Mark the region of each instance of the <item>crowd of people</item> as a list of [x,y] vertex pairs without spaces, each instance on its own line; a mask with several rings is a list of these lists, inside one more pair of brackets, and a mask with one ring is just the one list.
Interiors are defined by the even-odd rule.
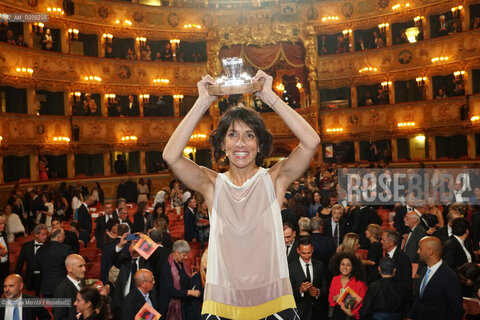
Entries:
[[[200,264],[186,263],[192,250],[199,255],[209,244],[209,215],[205,199],[199,194],[185,188],[176,179],[154,195],[147,182],[142,179],[137,183],[127,181],[135,188],[125,188],[125,181],[119,185],[116,202],[107,202],[99,182],[89,190],[86,185],[69,185],[62,183],[56,188],[47,186],[30,189],[25,193],[16,185],[0,217],[0,266],[5,295],[9,301],[35,298],[21,290],[46,298],[72,298],[72,305],[68,308],[55,306],[51,309],[54,319],[73,319],[78,313],[85,319],[132,319],[146,302],[163,315],[176,314],[181,319],[200,319],[206,268],[206,252]],[[286,193],[282,210],[283,230],[291,283],[300,319],[461,319],[469,305],[462,306],[462,297],[478,298],[480,293],[480,267],[476,264],[479,247],[480,180],[473,174],[468,181],[473,191],[467,203],[452,202],[439,204],[432,197],[426,202],[407,195],[404,203],[381,207],[348,203],[339,181],[343,178],[334,164],[325,164],[315,170],[311,170],[291,185]],[[91,286],[85,285],[86,261],[79,253],[81,249],[93,244],[102,252],[100,281]],[[147,260],[133,248],[138,240],[126,238],[131,233],[146,234],[160,247]],[[13,273],[9,272],[9,244],[33,234],[33,240],[24,243]],[[183,215],[184,239],[172,239],[169,228],[171,219]],[[132,221],[129,216],[126,197],[138,205]],[[35,313],[39,319],[50,319],[50,313],[39,306]],[[92,222],[91,207],[102,208],[105,213]],[[14,314],[14,307],[5,307],[5,314]],[[467,315],[467,319],[478,319],[478,315]],[[383,170],[390,170],[384,163],[379,163]],[[462,186],[455,183],[454,190]]]

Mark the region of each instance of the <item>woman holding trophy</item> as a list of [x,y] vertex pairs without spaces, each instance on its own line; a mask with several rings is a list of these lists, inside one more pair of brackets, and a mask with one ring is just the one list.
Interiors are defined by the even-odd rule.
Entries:
[[199,96],[193,107],[174,132],[164,150],[163,157],[176,176],[187,186],[203,195],[207,204],[210,217],[210,233],[208,263],[202,317],[212,319],[298,319],[290,282],[282,228],[281,207],[288,185],[307,170],[320,142],[319,136],[306,121],[272,91],[272,77],[259,70],[252,80],[254,84],[263,84],[263,88],[255,94],[275,111],[301,142],[289,156],[269,169],[262,168],[263,161],[272,151],[272,137],[259,114],[251,108],[233,107],[223,114],[218,126],[210,136],[216,162],[229,168],[225,173],[219,173],[198,165],[181,155],[199,121],[217,97],[209,93],[209,86],[215,87],[216,82],[210,75],[205,76],[197,84]]

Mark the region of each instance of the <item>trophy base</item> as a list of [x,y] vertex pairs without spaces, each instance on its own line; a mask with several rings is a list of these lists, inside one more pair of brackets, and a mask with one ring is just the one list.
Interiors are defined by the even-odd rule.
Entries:
[[211,95],[221,96],[228,95],[233,95],[249,93],[261,91],[263,87],[263,83],[257,81],[249,83],[236,85],[210,85],[208,88],[208,93]]

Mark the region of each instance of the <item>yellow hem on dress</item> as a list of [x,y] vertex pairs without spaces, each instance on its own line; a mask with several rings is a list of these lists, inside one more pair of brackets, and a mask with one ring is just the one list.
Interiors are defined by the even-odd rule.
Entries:
[[243,307],[233,306],[208,300],[204,301],[203,304],[202,314],[210,314],[225,318],[239,320],[246,319],[244,320],[261,319],[289,308],[296,308],[295,300],[292,295],[285,295],[259,305],[248,307]]

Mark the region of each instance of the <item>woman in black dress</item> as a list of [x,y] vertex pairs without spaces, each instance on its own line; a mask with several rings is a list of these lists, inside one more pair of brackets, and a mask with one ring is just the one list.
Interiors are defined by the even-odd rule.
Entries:
[[379,225],[375,224],[369,224],[365,233],[367,238],[370,242],[370,246],[368,250],[367,259],[363,261],[366,266],[367,274],[367,282],[371,283],[381,278],[378,271],[378,266],[379,262],[383,255],[383,249],[380,241],[382,234],[382,229]]

